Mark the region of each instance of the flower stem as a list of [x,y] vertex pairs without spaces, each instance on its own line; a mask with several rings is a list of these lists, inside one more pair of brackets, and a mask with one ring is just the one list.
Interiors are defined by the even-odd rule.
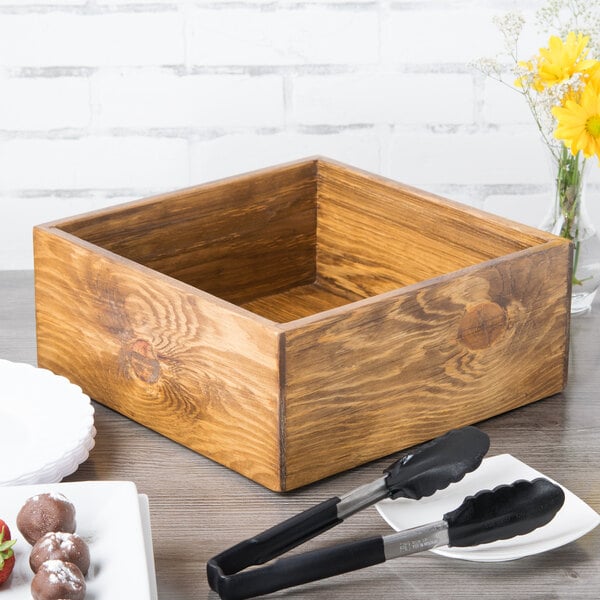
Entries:
[[574,242],[573,285],[582,285],[582,281],[576,277],[580,249],[579,230],[579,223],[583,178],[585,166],[585,160],[579,152],[574,156],[564,144],[561,147],[557,162],[556,189],[556,216],[560,224],[559,235]]

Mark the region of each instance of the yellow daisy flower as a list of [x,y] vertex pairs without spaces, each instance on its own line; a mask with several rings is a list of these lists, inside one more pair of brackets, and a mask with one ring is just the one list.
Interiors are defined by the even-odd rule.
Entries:
[[564,107],[557,106],[551,110],[558,122],[555,131],[555,137],[563,141],[570,149],[574,156],[581,150],[586,158],[596,155],[600,159],[600,87],[594,77],[594,82],[587,85],[581,95],[579,101],[567,100]]
[[600,94],[600,62],[596,61],[597,65],[595,69],[592,70],[586,86],[591,86],[595,88]]
[[541,48],[537,63],[537,72],[534,81],[534,87],[537,91],[541,91],[545,88],[563,82],[577,73],[587,74],[596,67],[596,61],[586,58],[589,51],[587,44],[590,37],[571,31],[564,42],[560,37],[554,36],[550,37],[548,48]]

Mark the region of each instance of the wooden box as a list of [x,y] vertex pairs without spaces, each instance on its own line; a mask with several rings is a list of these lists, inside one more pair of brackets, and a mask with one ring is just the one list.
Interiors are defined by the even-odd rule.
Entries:
[[570,298],[571,245],[566,240],[322,158],[313,158],[38,226],[34,230],[38,364],[68,377],[98,401],[273,490],[290,490],[428,439],[451,428],[473,423],[561,391],[566,384]]

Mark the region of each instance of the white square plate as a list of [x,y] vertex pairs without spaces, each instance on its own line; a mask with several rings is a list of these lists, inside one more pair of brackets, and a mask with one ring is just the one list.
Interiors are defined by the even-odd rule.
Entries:
[[18,540],[14,548],[16,560],[12,576],[0,591],[2,600],[31,600],[30,585],[33,575],[29,565],[30,546],[23,538],[16,526],[16,516],[27,499],[35,494],[49,492],[60,492],[72,502],[76,508],[77,532],[89,545],[91,564],[86,580],[87,588],[86,598],[93,600],[154,600],[155,592],[150,565],[153,565],[153,557],[146,554],[152,550],[144,534],[144,520],[139,506],[145,504],[140,501],[135,484],[131,482],[76,482],[7,487],[0,487],[0,518],[4,519],[11,530],[12,538]]
[[[385,500],[376,505],[379,512],[391,527],[398,531],[441,520],[444,514],[460,506],[465,498],[474,494],[481,490],[491,490],[500,485],[511,484],[518,480],[533,480],[540,477],[552,480],[509,454],[505,454],[485,459],[477,470],[468,474],[461,480],[427,498],[416,501],[407,499]],[[467,560],[486,562],[504,561],[516,559],[553,549],[573,541],[595,528],[600,522],[600,515],[574,494],[556,482],[565,492],[565,500],[562,507],[550,523],[526,535],[471,547],[440,547],[432,551],[444,556]]]

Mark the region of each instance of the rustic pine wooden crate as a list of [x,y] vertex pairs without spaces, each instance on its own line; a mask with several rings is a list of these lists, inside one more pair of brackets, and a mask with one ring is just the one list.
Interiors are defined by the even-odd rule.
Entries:
[[38,356],[39,364],[76,382],[94,399],[274,490],[290,490],[433,437],[453,427],[473,423],[561,391],[566,383],[570,297],[571,245],[563,239],[325,159],[313,158],[39,226],[34,231]]

